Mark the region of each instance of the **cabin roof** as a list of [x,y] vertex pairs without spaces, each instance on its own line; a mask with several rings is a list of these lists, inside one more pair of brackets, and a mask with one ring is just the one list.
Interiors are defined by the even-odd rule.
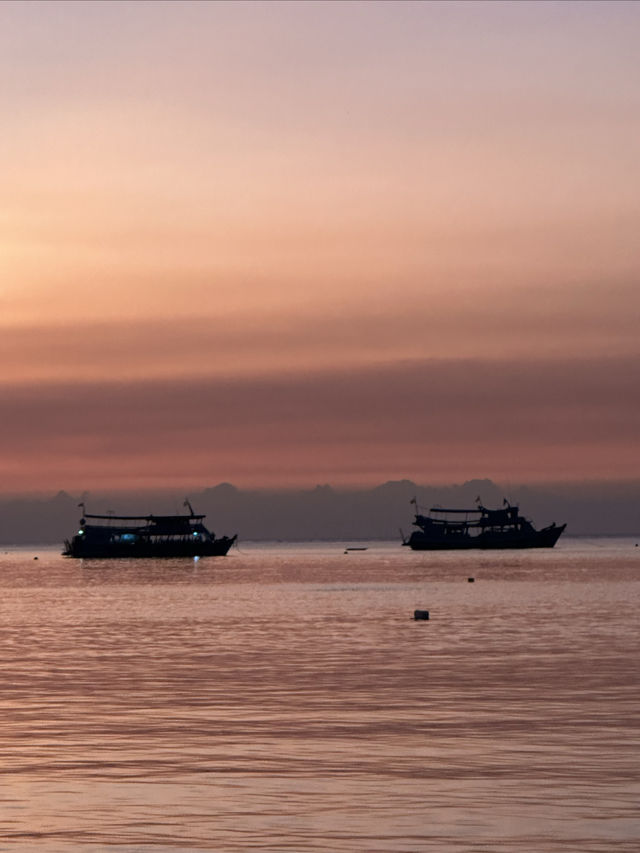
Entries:
[[157,515],[135,516],[100,515],[92,514],[84,514],[84,518],[89,519],[97,519],[113,521],[137,521],[163,523],[167,522],[186,521],[200,521],[206,517],[206,515]]

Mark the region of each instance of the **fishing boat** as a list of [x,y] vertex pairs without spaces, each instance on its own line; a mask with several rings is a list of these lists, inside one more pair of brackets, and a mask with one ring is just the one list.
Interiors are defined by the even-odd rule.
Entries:
[[95,515],[86,513],[82,503],[83,516],[80,520],[78,532],[69,540],[65,540],[63,555],[78,558],[151,558],[225,556],[237,539],[237,535],[217,537],[204,526],[205,515],[195,514],[190,504],[186,502],[190,514],[174,515],[119,516],[111,514]]
[[566,528],[566,524],[559,525],[553,524],[537,531],[530,521],[520,514],[518,506],[513,506],[505,499],[501,509],[487,509],[478,500],[475,509],[447,509],[433,506],[427,515],[421,514],[415,499],[412,499],[416,512],[413,524],[418,528],[407,538],[403,537],[403,544],[414,550],[516,549],[533,548],[552,548]]

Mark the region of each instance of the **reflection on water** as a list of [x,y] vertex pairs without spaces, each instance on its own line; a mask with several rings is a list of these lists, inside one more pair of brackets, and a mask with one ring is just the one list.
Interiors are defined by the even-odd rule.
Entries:
[[[567,541],[552,551],[418,555],[395,545],[370,543],[368,551],[345,554],[343,545],[245,546],[225,558],[194,561],[71,561],[51,551],[18,550],[0,555],[0,753],[0,848],[66,853],[79,850],[160,851],[192,850],[335,851],[636,851],[640,834],[638,766],[637,605],[640,552],[630,540]],[[415,607],[430,609],[429,622],[413,622]]]

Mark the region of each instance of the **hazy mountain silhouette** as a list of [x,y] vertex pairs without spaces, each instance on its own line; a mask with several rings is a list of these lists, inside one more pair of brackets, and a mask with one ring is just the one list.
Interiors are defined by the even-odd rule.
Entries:
[[[550,486],[522,486],[506,490],[487,479],[447,486],[420,486],[408,480],[391,481],[371,489],[341,490],[324,485],[307,490],[285,491],[260,491],[240,490],[227,482],[188,494],[195,510],[207,514],[207,524],[218,534],[239,534],[240,540],[353,540],[400,539],[399,529],[410,532],[413,510],[409,500],[415,497],[422,508],[433,506],[473,507],[477,496],[489,507],[501,505],[504,497],[520,505],[524,514],[538,525],[568,522],[567,535],[640,535],[640,482],[622,483],[590,483]],[[184,512],[184,496],[165,492],[94,494],[74,496],[62,491],[52,497],[0,498],[0,543],[4,545],[60,543],[74,532],[81,514],[78,504],[84,498],[88,512],[103,513],[113,509],[120,514],[173,513]]]

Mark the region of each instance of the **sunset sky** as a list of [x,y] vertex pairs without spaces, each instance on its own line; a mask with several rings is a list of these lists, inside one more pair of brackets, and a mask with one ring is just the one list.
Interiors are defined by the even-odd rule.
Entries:
[[388,3],[3,2],[0,6],[0,171],[0,492],[164,487],[182,489],[229,481],[240,487],[361,486],[405,477],[421,483],[458,482],[478,476],[511,483],[640,478],[640,2]]

